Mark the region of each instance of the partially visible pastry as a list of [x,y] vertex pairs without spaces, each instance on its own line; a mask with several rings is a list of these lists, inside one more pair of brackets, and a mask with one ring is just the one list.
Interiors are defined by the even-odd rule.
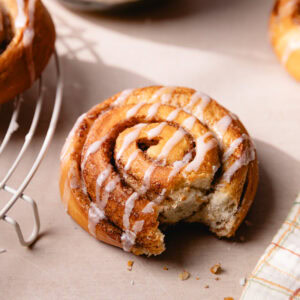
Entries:
[[138,89],[126,90],[97,105],[78,119],[67,139],[61,154],[61,168],[60,187],[61,197],[67,211],[76,222],[97,239],[122,248],[135,254],[157,255],[165,251],[164,236],[159,228],[160,224],[174,224],[180,221],[205,223],[219,237],[232,237],[252,205],[258,182],[258,170],[256,152],[250,136],[238,118],[207,95],[188,88],[155,86]]
[[287,70],[296,80],[300,81],[300,0],[277,0],[273,9],[270,21],[270,31],[271,41],[275,51],[281,62]]
[[40,0],[1,0],[0,3],[0,103],[6,102],[30,87],[33,83],[41,74],[48,62],[50,57],[54,50],[55,36],[55,29],[51,18],[48,12]]

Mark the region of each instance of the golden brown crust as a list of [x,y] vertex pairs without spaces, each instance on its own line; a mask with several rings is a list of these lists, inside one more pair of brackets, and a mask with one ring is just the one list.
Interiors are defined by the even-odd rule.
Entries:
[[0,53],[0,103],[6,102],[30,87],[37,78],[39,77],[46,66],[54,50],[55,38],[55,29],[51,18],[48,12],[40,0],[23,0],[25,17],[20,19],[20,11],[23,11],[18,5],[17,0],[2,0],[0,7],[0,15],[5,18],[10,25],[6,29],[12,31],[12,36],[7,44],[1,46],[4,47]]
[[[60,187],[61,197],[68,212],[76,222],[98,239],[115,246],[126,248],[135,254],[159,255],[164,249],[163,236],[158,227],[159,223],[174,223],[180,220],[191,222],[204,222],[219,236],[232,236],[246,215],[253,201],[258,181],[258,171],[256,154],[251,140],[241,122],[231,113],[206,95],[187,88],[172,88],[156,86],[119,93],[93,108],[78,120],[66,141],[61,157],[61,170]],[[135,230],[137,224],[141,225],[140,230]],[[188,203],[192,203],[192,209],[188,208]],[[227,216],[217,214],[219,210]],[[128,247],[127,242],[133,243]]]
[[272,44],[275,52],[281,62],[287,70],[296,80],[300,81],[300,0],[277,0],[275,4],[271,15],[270,22],[270,35]]

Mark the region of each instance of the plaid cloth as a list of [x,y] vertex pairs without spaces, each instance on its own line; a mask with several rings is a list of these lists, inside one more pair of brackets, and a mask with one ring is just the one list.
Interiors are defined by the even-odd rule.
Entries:
[[294,300],[300,300],[300,193],[297,199],[293,205],[293,207],[286,220],[282,225],[256,266],[248,280],[242,294],[240,300],[272,300],[279,300],[283,299]]

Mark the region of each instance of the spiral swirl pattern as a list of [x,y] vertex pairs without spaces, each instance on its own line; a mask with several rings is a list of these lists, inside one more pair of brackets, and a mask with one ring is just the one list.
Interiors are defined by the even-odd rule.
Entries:
[[240,224],[253,200],[257,183],[257,161],[254,147],[248,134],[239,120],[214,100],[202,93],[186,88],[164,87],[149,87],[144,89],[127,90],[101,103],[79,118],[67,140],[61,156],[62,164],[61,189],[62,198],[71,216],[82,226],[99,239],[137,254],[159,254],[164,250],[163,235],[158,228],[159,223],[172,224],[182,220],[190,222],[204,222],[219,236],[231,236]]
[[0,7],[0,104],[13,98],[31,86],[35,80],[39,77],[46,66],[50,57],[54,50],[55,36],[55,32],[54,25],[50,16],[40,0],[1,0]]
[[271,16],[270,21],[270,33],[271,41],[275,51],[281,62],[292,76],[300,82],[300,0],[276,0]]

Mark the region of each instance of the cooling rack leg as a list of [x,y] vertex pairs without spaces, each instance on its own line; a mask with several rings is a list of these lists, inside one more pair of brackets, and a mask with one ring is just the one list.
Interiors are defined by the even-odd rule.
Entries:
[[[29,130],[25,137],[25,141],[15,161],[2,181],[0,181],[0,189],[12,194],[12,196],[9,201],[5,204],[3,208],[0,207],[0,219],[5,221],[14,227],[19,239],[19,242],[24,246],[29,246],[33,244],[38,237],[40,226],[40,220],[37,205],[34,200],[23,193],[34,175],[42,160],[53,136],[58,119],[63,95],[63,82],[58,55],[56,50],[54,54],[57,79],[55,97],[53,110],[48,129],[41,148],[31,168],[23,181],[18,188],[13,188],[7,185],[7,181],[11,178],[29,145],[37,128],[43,100],[43,86],[42,79],[39,80],[39,88],[38,97],[33,119]],[[25,240],[20,226],[18,222],[8,215],[9,211],[20,198],[32,205],[34,221],[33,229],[27,240]],[[20,95],[15,102],[15,107],[9,127],[3,141],[0,144],[0,156],[8,143],[13,133],[18,126],[17,121],[22,101],[22,97]]]
[[20,242],[22,246],[29,246],[33,244],[36,240],[38,236],[40,228],[40,220],[38,210],[38,208],[34,200],[27,196],[25,197],[21,197],[32,206],[34,219],[34,224],[32,232],[27,240],[24,239],[24,236],[20,227],[19,223],[12,218],[8,216],[5,215],[3,219],[8,223],[14,226],[16,232],[18,236]]

